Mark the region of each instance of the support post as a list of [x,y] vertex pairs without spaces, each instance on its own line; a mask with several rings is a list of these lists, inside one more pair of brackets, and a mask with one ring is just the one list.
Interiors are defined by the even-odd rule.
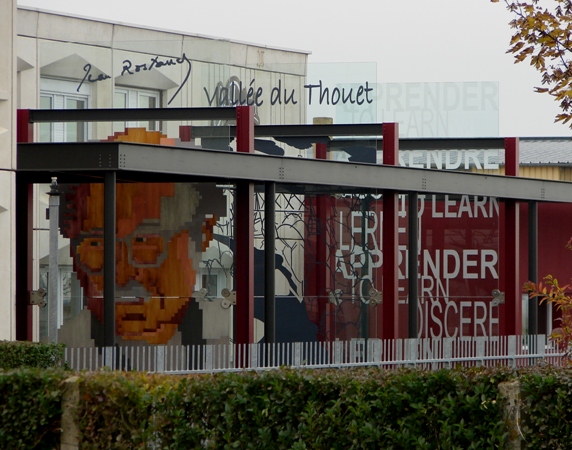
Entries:
[[275,322],[276,318],[275,279],[275,242],[276,238],[275,233],[275,197],[276,187],[274,182],[265,182],[265,225],[264,229],[265,259],[265,285],[264,322],[264,329],[265,343],[270,344],[276,342],[276,335]]
[[[314,279],[314,293],[318,308],[318,341],[334,341],[336,332],[335,325],[335,305],[329,303],[330,277],[328,258],[328,233],[327,226],[329,206],[329,196],[322,194],[316,196],[316,219],[317,227],[316,231],[315,256],[315,269],[312,275]],[[328,160],[328,144],[324,142],[314,143],[315,159]],[[333,124],[333,117],[313,117],[313,125],[326,125]]]
[[[534,201],[528,201],[528,280],[538,284],[538,202]],[[539,310],[538,297],[529,297],[528,304],[528,335],[537,335],[539,331]],[[546,326],[544,325],[543,329],[546,330]]]
[[[361,201],[361,242],[362,252],[364,256],[364,262],[360,270],[361,297],[360,306],[360,328],[361,330],[360,335],[363,340],[363,361],[368,361],[369,316],[369,293],[372,287],[371,269],[369,262],[370,257],[368,243],[368,229],[367,225],[369,218],[369,212],[372,197],[369,193],[364,195]],[[367,298],[368,303],[365,302]]]
[[[522,335],[522,286],[519,286],[519,203],[512,199],[505,199],[504,236],[504,252],[501,288],[505,294],[505,304],[500,306],[499,322],[501,335]],[[518,176],[519,168],[519,138],[506,138],[505,143],[505,176]]]
[[[328,302],[328,290],[329,285],[328,280],[328,242],[327,221],[328,199],[325,195],[321,194],[316,196],[316,216],[317,230],[315,252],[315,273],[313,274],[315,278],[315,291],[318,307],[318,341],[335,340],[335,311],[333,311],[334,306]],[[315,143],[315,159],[327,160],[327,151],[328,145],[325,143]],[[327,123],[332,123],[331,118],[314,118],[314,124]]]
[[104,347],[112,347],[115,343],[115,295],[116,273],[116,171],[106,171],[104,177],[104,228],[103,232],[104,236],[104,306]]
[[17,112],[17,130],[16,130],[18,143],[32,143],[34,139],[33,136],[33,123],[30,122],[30,109],[18,109]]
[[409,192],[408,195],[408,294],[408,338],[413,339],[418,338],[418,254],[418,192]]
[[49,264],[48,301],[48,339],[50,343],[58,343],[58,331],[59,327],[63,321],[63,307],[59,292],[59,278],[58,245],[58,230],[59,208],[60,200],[57,185],[57,177],[52,177],[49,194]]
[[[17,340],[33,340],[33,308],[30,304],[30,297],[33,281],[33,186],[23,179],[25,178],[16,171],[16,247],[17,251],[15,256],[16,260],[16,303],[15,310],[16,314],[15,335]],[[30,143],[34,141],[33,130],[33,125],[30,121],[30,110],[20,108],[17,112],[16,133],[17,143]]]
[[[235,329],[235,343],[240,344],[254,343],[254,210],[254,183],[246,181],[238,181],[236,185],[235,208],[235,284],[236,288]],[[236,111],[237,122],[236,129],[236,147],[238,152],[254,153],[254,108],[250,106],[237,106]]]
[[15,227],[17,252],[16,253],[16,302],[15,309],[16,313],[15,334],[16,340],[25,341],[23,340],[33,341],[33,328],[32,324],[33,312],[33,307],[30,303],[30,294],[32,290],[33,276],[33,237],[32,233],[33,227],[33,185],[24,180],[21,174],[16,173],[16,222]]
[[[382,265],[383,271],[382,295],[383,295],[382,307],[377,309],[381,316],[382,327],[381,334],[382,339],[393,339],[399,337],[398,320],[398,196],[395,190],[383,190],[383,220],[382,241],[383,261]],[[383,164],[398,166],[399,136],[398,123],[384,123],[382,127],[383,141]]]

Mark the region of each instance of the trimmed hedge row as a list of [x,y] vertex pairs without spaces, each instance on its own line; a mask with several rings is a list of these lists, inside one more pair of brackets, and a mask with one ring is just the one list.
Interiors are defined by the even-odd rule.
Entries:
[[59,370],[22,369],[13,371],[0,372],[0,449],[50,449],[59,448],[62,389],[62,381],[68,377],[69,373]]
[[303,372],[290,370],[275,371],[258,374],[250,373],[176,378],[107,373],[86,374],[81,381],[80,427],[85,448],[129,449],[150,446],[165,449],[199,448],[282,449],[335,448],[369,449],[388,448],[448,448],[452,449],[491,448],[502,446],[505,436],[505,426],[502,416],[502,404],[497,384],[510,376],[508,370],[398,371],[384,371],[373,369],[348,370]]
[[[502,448],[508,431],[503,417],[503,402],[498,389],[499,382],[519,379],[522,391],[520,428],[528,448],[569,448],[572,431],[572,369],[536,368],[513,371],[507,368],[442,370],[433,372],[418,370],[385,371],[373,368],[365,369],[314,371],[283,370],[266,372],[187,376],[183,377],[102,371],[79,374],[80,400],[76,411],[82,438],[82,449],[184,448],[297,449],[327,448],[342,449],[413,448],[419,449],[440,448],[457,449]],[[17,371],[0,372],[0,448],[23,449],[49,449],[58,447],[63,382],[71,373],[60,370],[21,369]]]
[[522,401],[521,409],[524,413],[522,431],[528,448],[543,449],[566,449],[572,448],[572,367],[561,369],[549,367],[522,370],[520,374]]
[[64,366],[64,354],[65,344],[47,344],[25,341],[0,341],[0,370],[6,370],[24,367],[49,368]]

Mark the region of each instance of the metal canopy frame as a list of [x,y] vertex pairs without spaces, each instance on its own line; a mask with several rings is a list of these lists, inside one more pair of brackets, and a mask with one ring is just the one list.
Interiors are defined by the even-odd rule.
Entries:
[[323,190],[345,192],[345,190],[368,189],[374,190],[389,189],[401,192],[416,192],[420,194],[477,195],[524,201],[572,202],[572,182],[567,182],[417,168],[263,155],[196,148],[182,148],[112,142],[94,143],[18,143],[17,169],[30,183],[44,182],[57,175],[61,182],[86,178],[92,181],[103,180],[103,173],[111,170],[117,172],[119,181],[151,181],[172,180],[174,176],[181,179],[245,180],[261,183],[270,182],[287,185],[305,185],[313,187],[318,191]]
[[[364,192],[379,190],[390,198],[399,193],[489,196],[504,199],[509,202],[572,202],[572,183],[483,174],[401,167],[397,165],[397,150],[478,149],[508,149],[515,145],[518,150],[518,140],[513,138],[443,139],[398,139],[397,124],[325,125],[285,125],[253,126],[253,117],[241,124],[239,110],[247,107],[226,107],[220,108],[108,109],[84,110],[18,110],[18,139],[16,180],[19,259],[17,257],[17,339],[29,339],[31,326],[29,312],[26,320],[23,314],[31,286],[31,183],[44,183],[55,175],[60,183],[89,182],[103,182],[106,186],[106,208],[115,208],[114,200],[109,203],[116,182],[142,181],[149,182],[172,181],[220,181],[241,184],[275,186],[276,190],[295,191],[302,185],[306,193]],[[137,120],[194,121],[219,120],[236,121],[237,126],[191,126],[191,137],[217,137],[233,139],[239,134],[237,147],[244,147],[240,152],[116,142],[61,143],[32,143],[32,124],[38,122],[104,122]],[[254,154],[250,150],[254,137],[295,138],[313,138],[312,142],[328,142],[340,137],[366,139],[392,156],[384,161],[386,165],[293,158]],[[397,211],[389,200],[384,207],[387,218],[396,217]],[[110,263],[106,273],[114,274],[114,254],[105,256]],[[113,236],[111,219],[107,224],[108,236]],[[265,274],[266,282],[272,282],[274,274]],[[105,296],[113,299],[113,292],[106,290]],[[241,330],[248,336],[252,330]],[[389,133],[384,143],[384,131]]]

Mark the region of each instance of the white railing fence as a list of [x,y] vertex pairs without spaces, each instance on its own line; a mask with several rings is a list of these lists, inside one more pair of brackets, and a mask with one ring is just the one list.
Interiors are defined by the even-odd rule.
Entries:
[[91,348],[65,348],[65,360],[73,370],[96,370],[107,367],[113,370],[139,371],[177,374],[188,373],[209,373],[225,371],[273,369],[284,366],[299,368],[318,368],[364,366],[374,366],[393,368],[402,366],[432,369],[449,368],[457,366],[487,366],[502,365],[514,367],[532,365],[540,363],[562,365],[564,354],[546,335],[528,336],[465,337],[434,339],[406,339],[384,340],[372,338],[366,339],[353,339],[349,341],[280,343],[272,344],[237,344],[174,346],[142,346]]

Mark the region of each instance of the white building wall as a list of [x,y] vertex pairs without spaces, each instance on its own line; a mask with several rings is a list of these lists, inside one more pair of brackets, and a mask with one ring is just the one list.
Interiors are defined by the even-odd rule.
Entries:
[[14,234],[15,226],[15,210],[14,206],[15,190],[15,111],[16,97],[15,93],[16,73],[16,55],[15,46],[16,0],[0,0],[0,232],[2,237],[0,241],[0,318],[0,340],[15,340],[15,238]]

